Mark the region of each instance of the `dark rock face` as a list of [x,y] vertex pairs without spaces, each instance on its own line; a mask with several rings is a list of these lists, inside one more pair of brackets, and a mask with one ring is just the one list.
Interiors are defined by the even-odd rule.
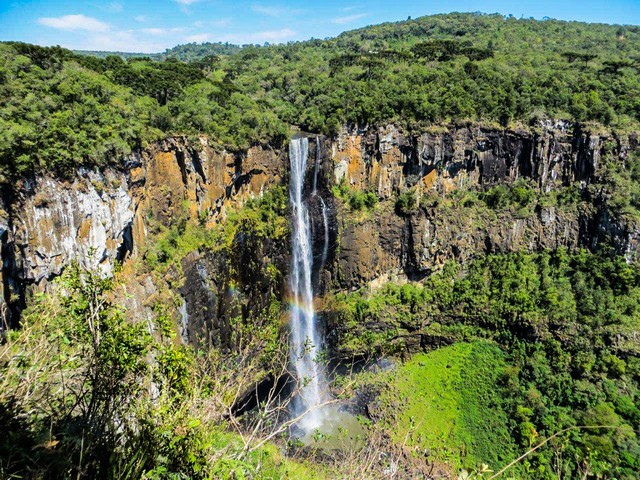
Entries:
[[303,195],[307,204],[310,220],[313,257],[313,263],[312,282],[317,294],[323,294],[330,286],[330,271],[325,268],[334,261],[338,238],[338,213],[331,189],[330,179],[331,163],[327,149],[330,144],[325,137],[318,136],[314,138],[310,138],[309,155]]
[[178,290],[185,302],[186,315],[183,336],[189,343],[203,347],[216,347],[225,352],[233,351],[237,339],[233,337],[234,322],[261,322],[272,300],[285,297],[284,275],[280,272],[286,272],[288,263],[288,241],[279,244],[240,232],[234,240],[231,251],[215,251],[193,252],[184,257],[181,263],[185,283]]
[[[531,251],[564,247],[594,249],[606,241],[620,253],[634,258],[640,251],[640,227],[618,216],[608,207],[606,195],[599,186],[602,182],[602,165],[605,161],[623,163],[630,152],[638,149],[637,135],[595,134],[569,122],[558,122],[527,130],[502,130],[471,126],[452,126],[430,133],[409,135],[392,126],[372,131],[347,132],[339,136],[331,146],[332,182],[345,182],[354,189],[374,191],[382,203],[376,213],[366,218],[353,219],[345,206],[338,213],[339,236],[337,261],[331,266],[334,289],[355,288],[372,281],[382,282],[389,274],[419,278],[438,268],[448,260],[466,261],[478,255],[522,250]],[[577,190],[582,200],[570,205],[548,205],[535,201],[529,209],[519,208],[492,209],[476,200],[465,201],[465,192],[481,192],[497,185],[509,186],[523,181],[532,189],[536,198],[571,187]],[[412,214],[398,215],[392,205],[398,194],[410,190],[415,194],[417,205]]]
[[229,319],[236,315],[237,309],[228,300],[229,285],[228,268],[222,257],[215,258],[211,253],[202,255],[198,252],[192,252],[181,261],[184,274],[184,285],[178,290],[185,301],[185,313],[183,338],[193,345],[210,345],[220,348],[225,340],[229,338]]
[[[416,135],[409,135],[394,127],[342,133],[326,152],[332,162],[331,181],[337,184],[346,183],[351,189],[375,192],[380,202],[372,212],[353,211],[343,202],[336,200],[338,236],[335,261],[328,265],[331,289],[346,291],[368,286],[373,290],[390,281],[418,280],[441,268],[448,260],[464,263],[486,254],[580,248],[596,250],[604,244],[630,259],[640,256],[640,226],[632,217],[621,214],[611,205],[611,184],[607,184],[607,170],[624,168],[627,157],[638,150],[638,135],[595,134],[571,123],[560,122],[526,130],[504,130],[462,125],[446,127]],[[452,343],[449,334],[424,331],[406,323],[393,311],[360,324],[347,324],[339,312],[329,308],[323,313],[327,327],[326,337],[331,357],[346,360],[376,353],[357,340],[364,336],[374,339],[374,344],[399,353],[410,353]],[[521,187],[529,197],[527,201],[492,202],[490,193],[507,194]],[[408,193],[413,197],[415,205],[403,210],[395,205],[399,195]]]

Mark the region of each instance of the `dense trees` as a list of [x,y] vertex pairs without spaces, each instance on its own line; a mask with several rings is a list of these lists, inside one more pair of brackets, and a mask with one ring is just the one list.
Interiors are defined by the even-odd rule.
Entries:
[[170,60],[159,62],[137,58],[126,61],[114,55],[103,58],[79,56],[59,47],[47,48],[24,44],[0,44],[0,174],[7,180],[46,170],[62,175],[70,174],[80,164],[100,165],[117,162],[132,150],[146,142],[172,133],[193,134],[209,134],[223,146],[233,149],[246,148],[254,143],[282,142],[288,133],[282,122],[262,105],[243,93],[225,77],[224,72],[212,70],[216,59],[205,58],[191,64]]
[[[551,253],[494,255],[478,259],[465,266],[452,263],[420,284],[390,285],[369,295],[364,291],[337,296],[336,308],[341,323],[352,326],[342,341],[377,348],[390,348],[385,336],[401,339],[408,329],[435,342],[455,343],[490,339],[499,345],[510,366],[502,371],[500,380],[491,395],[496,414],[507,413],[508,439],[502,444],[484,443],[480,434],[468,444],[470,456],[483,450],[503,459],[494,468],[509,461],[509,455],[502,456],[515,442],[524,450],[563,429],[579,426],[606,426],[606,429],[573,429],[560,440],[549,444],[531,456],[516,478],[575,478],[588,472],[584,478],[636,478],[640,448],[640,350],[636,339],[640,301],[640,272],[638,264],[604,253],[596,255],[583,251],[571,253],[563,249]],[[472,378],[472,385],[482,385],[487,378]],[[422,372],[429,378],[437,378],[442,373]],[[398,399],[396,390],[386,394]],[[464,401],[465,392],[457,392]],[[422,448],[434,447],[423,442]],[[380,325],[388,325],[382,332]]]
[[328,40],[313,40],[273,46],[235,46],[224,44],[182,45],[158,57],[106,55],[96,56],[78,55],[59,47],[47,48],[17,43],[0,45],[0,119],[3,139],[0,143],[0,163],[3,175],[21,175],[41,168],[64,170],[75,164],[110,162],[147,140],[171,133],[207,133],[227,148],[240,149],[254,143],[280,144],[287,136],[287,125],[298,125],[310,131],[334,134],[345,124],[364,126],[394,121],[413,130],[434,122],[467,121],[498,122],[505,126],[515,122],[533,122],[546,117],[598,123],[619,128],[634,128],[640,119],[640,80],[638,74],[640,27],[506,18],[499,15],[449,14],[375,26],[349,32]]
[[302,124],[304,128],[331,133],[341,124],[349,123],[361,126],[393,121],[412,127],[427,123],[459,120],[498,121],[504,125],[535,120],[541,114],[584,122],[592,121],[615,126],[635,125],[640,117],[637,100],[640,88],[634,55],[640,44],[639,28],[568,22],[505,18],[499,15],[451,14],[426,17],[404,22],[384,24],[344,33],[335,39],[293,43],[265,48],[254,47],[222,60],[222,68],[233,73],[234,82],[242,85],[242,90],[263,99],[289,123]]
[[27,56],[18,54],[11,45],[0,45],[0,157],[0,172],[4,177],[24,175],[43,169],[65,172],[81,163],[104,164],[125,153],[143,139],[155,133],[142,120],[150,114],[152,106],[148,99],[135,97],[130,91],[107,80],[104,76],[64,60],[67,53],[59,49],[34,48]]

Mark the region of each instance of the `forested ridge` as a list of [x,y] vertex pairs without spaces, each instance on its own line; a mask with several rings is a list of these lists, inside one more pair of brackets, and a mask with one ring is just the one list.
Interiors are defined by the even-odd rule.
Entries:
[[2,130],[0,165],[4,176],[17,176],[43,170],[63,172],[82,163],[101,165],[119,157],[145,142],[171,134],[208,134],[222,146],[238,150],[257,143],[279,146],[287,137],[290,124],[308,131],[334,135],[344,125],[364,127],[393,122],[415,131],[433,124],[453,122],[482,122],[498,126],[531,125],[548,118],[563,119],[619,129],[634,128],[640,118],[640,27],[509,18],[500,15],[450,14],[379,25],[345,33],[335,38],[268,46],[182,45],[166,53],[163,62],[146,57],[121,58],[118,54],[102,58],[77,54],[58,47],[47,48],[11,42],[0,45],[0,119]]

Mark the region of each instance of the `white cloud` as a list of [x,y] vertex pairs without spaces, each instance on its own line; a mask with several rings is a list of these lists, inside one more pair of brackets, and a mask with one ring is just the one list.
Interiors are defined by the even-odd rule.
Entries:
[[340,17],[332,19],[331,22],[335,24],[345,24],[350,23],[356,20],[366,17],[368,15],[363,13],[364,14],[356,14],[348,16]]
[[118,13],[123,11],[123,6],[121,3],[117,2],[111,2],[108,6],[109,11]]
[[148,19],[148,17],[144,15],[139,15],[135,17],[134,16],[134,20],[140,23],[143,23],[147,21]]
[[191,5],[200,1],[201,0],[174,0],[178,3],[187,6]]
[[73,37],[62,45],[68,49],[80,50],[113,51],[127,52],[158,53],[179,43],[178,33],[185,31],[183,28],[126,30],[114,30],[107,24],[102,24],[101,29],[90,29],[86,26],[91,24],[91,22],[78,23],[77,21],[69,22],[49,22],[47,18],[42,24],[77,32]]
[[142,32],[151,35],[162,35],[166,34],[166,30],[161,28],[145,28],[140,30]]
[[287,15],[298,15],[304,13],[304,10],[300,9],[291,9],[283,7],[269,6],[255,4],[251,6],[252,11],[259,14],[274,17],[279,17]]
[[146,37],[142,38],[134,31],[129,30],[125,31],[117,31],[102,33],[90,34],[83,38],[76,39],[72,45],[64,45],[68,48],[82,50],[115,51],[127,52],[154,53],[160,52],[167,48],[174,46],[176,42],[167,39],[149,40]]
[[163,35],[167,35],[184,32],[187,29],[179,27],[173,28],[145,28],[138,30],[141,32],[150,35],[158,36]]
[[232,24],[232,18],[226,18],[222,19],[208,21],[197,21],[193,23],[196,28],[211,27],[226,27]]
[[287,28],[279,30],[271,31],[267,31],[257,32],[255,35],[266,41],[276,41],[290,38],[296,35],[297,32]]
[[282,15],[285,13],[285,9],[277,7],[270,6],[256,5],[252,5],[251,10],[257,13],[269,16],[277,17]]
[[45,17],[37,19],[37,23],[47,26],[58,29],[74,31],[80,30],[84,30],[92,32],[106,32],[110,30],[109,24],[98,20],[92,17],[88,17],[81,14],[75,15],[67,15],[59,17]]

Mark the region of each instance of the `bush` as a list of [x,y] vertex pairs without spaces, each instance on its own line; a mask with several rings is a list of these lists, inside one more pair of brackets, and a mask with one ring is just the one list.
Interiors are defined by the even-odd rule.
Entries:
[[416,198],[415,191],[409,190],[400,194],[397,199],[395,204],[395,208],[396,212],[400,215],[410,215],[416,212],[418,207],[418,203]]

